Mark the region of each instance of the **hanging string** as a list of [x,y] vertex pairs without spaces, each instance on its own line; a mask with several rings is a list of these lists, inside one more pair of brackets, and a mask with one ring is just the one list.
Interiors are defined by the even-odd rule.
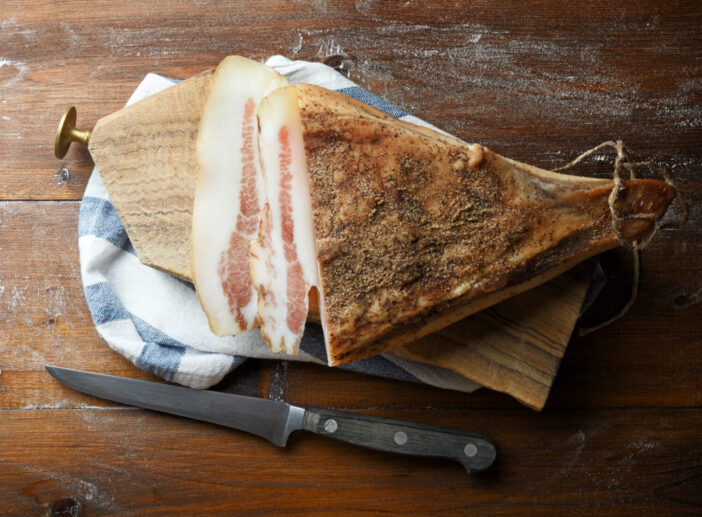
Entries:
[[[579,334],[583,336],[600,329],[610,324],[625,315],[634,304],[637,298],[640,275],[640,251],[646,248],[651,242],[660,229],[671,226],[679,227],[685,224],[689,216],[689,210],[687,202],[670,175],[668,171],[656,165],[650,161],[630,162],[622,140],[604,142],[583,153],[567,164],[552,170],[556,172],[564,171],[573,167],[588,157],[607,147],[614,148],[617,154],[613,174],[614,185],[608,199],[609,208],[612,215],[612,223],[613,229],[620,243],[632,252],[633,258],[633,274],[632,285],[629,299],[618,313],[605,321],[594,326],[580,329]],[[636,171],[642,168],[649,168],[658,173],[674,190],[682,209],[682,216],[676,221],[662,224],[657,216],[653,213],[633,214],[621,214],[616,209],[616,205],[624,189],[622,177],[622,170],[628,171],[629,179],[636,179]],[[627,240],[623,235],[620,228],[623,221],[633,219],[649,220],[652,224],[652,229],[644,238],[632,241]]]

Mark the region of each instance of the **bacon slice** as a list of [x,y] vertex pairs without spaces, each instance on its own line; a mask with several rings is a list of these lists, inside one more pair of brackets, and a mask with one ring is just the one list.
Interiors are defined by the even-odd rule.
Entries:
[[296,89],[289,87],[276,90],[264,99],[258,109],[259,141],[266,192],[266,203],[261,220],[259,236],[250,246],[251,276],[258,293],[258,314],[262,333],[273,351],[293,354],[297,352],[308,314],[310,289],[317,284],[317,267],[309,189]]
[[198,159],[201,170],[195,194],[191,240],[191,262],[194,284],[211,329],[218,336],[232,335],[254,327],[257,323],[257,294],[251,282],[248,261],[248,242],[256,236],[264,197],[263,181],[261,176],[257,138],[256,110],[261,99],[275,89],[287,85],[287,80],[269,67],[239,56],[230,56],[222,61],[215,72],[209,97],[201,122],[197,147]]
[[[361,359],[409,342],[448,325],[472,313],[546,281],[588,257],[618,245],[607,200],[614,182],[558,174],[508,160],[477,144],[470,144],[396,119],[344,95],[317,87],[297,84],[298,96],[310,191],[319,276],[319,302],[330,365]],[[627,180],[616,210],[624,215],[651,214],[661,217],[674,196],[674,189],[660,180]],[[635,239],[652,229],[650,220],[634,219],[622,222],[620,229],[626,238]]]

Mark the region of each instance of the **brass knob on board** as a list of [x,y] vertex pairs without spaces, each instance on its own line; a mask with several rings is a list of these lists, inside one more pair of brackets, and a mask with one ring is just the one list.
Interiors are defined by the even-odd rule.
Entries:
[[55,142],[55,156],[60,159],[65,156],[70,146],[71,142],[79,142],[87,146],[91,136],[91,130],[84,130],[76,129],[75,125],[77,116],[75,107],[69,107],[65,112],[59,123],[58,129]]

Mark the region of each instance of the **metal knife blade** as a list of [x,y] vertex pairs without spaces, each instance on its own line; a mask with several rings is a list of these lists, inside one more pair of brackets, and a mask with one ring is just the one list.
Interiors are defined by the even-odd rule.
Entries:
[[197,390],[179,386],[113,376],[46,365],[46,370],[58,381],[75,390],[104,399],[212,423],[247,432],[264,438],[279,446],[285,446],[289,434],[294,430],[301,430],[305,409],[284,402],[205,390]]
[[373,449],[407,455],[448,458],[460,462],[469,473],[485,470],[496,459],[496,449],[488,439],[480,435],[454,429],[318,408],[304,408],[283,402],[205,390],[198,390],[167,384],[131,379],[46,365],[47,371],[61,383],[80,392],[117,402],[226,426],[262,437],[279,446],[284,446],[291,432],[304,429],[322,436]]

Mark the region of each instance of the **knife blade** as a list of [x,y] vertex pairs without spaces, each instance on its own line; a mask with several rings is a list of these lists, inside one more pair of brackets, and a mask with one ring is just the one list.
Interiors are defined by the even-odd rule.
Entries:
[[481,472],[490,466],[496,458],[496,449],[488,439],[478,434],[447,428],[321,408],[306,408],[279,401],[191,388],[51,366],[45,366],[48,373],[61,383],[77,391],[108,400],[216,424],[257,435],[281,447],[285,445],[290,434],[297,430],[306,430],[322,436],[377,450],[421,457],[432,457],[452,459],[462,464],[469,473]]

